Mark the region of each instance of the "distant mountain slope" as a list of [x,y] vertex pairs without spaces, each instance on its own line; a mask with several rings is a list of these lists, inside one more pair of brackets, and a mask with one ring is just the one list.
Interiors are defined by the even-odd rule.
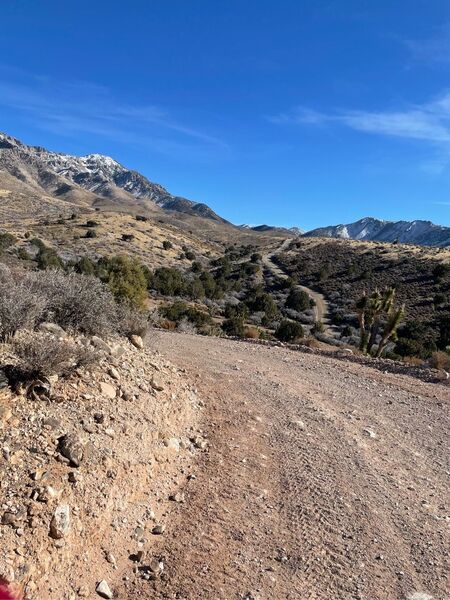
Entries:
[[238,226],[243,229],[246,229],[257,232],[271,232],[284,233],[290,236],[298,236],[304,233],[304,231],[297,227],[293,227],[289,228],[279,226],[275,226],[264,224],[259,225],[255,226],[252,226],[245,224]]
[[429,221],[418,220],[412,221],[402,221],[394,222],[381,220],[369,217],[367,217],[353,223],[319,228],[313,230],[306,233],[304,237],[324,237],[348,239],[362,240],[366,240],[407,243],[429,246],[450,246],[450,227],[446,227],[434,224]]
[[128,169],[110,157],[98,154],[92,154],[80,157],[49,151],[43,147],[29,146],[10,136],[0,133],[0,181],[7,179],[11,186],[11,176],[16,179],[16,186],[19,190],[23,186],[72,201],[94,204],[101,197],[125,206],[150,203],[167,210],[185,213],[222,222],[227,222],[205,204],[195,202],[172,195],[162,186],[152,182],[136,171]]

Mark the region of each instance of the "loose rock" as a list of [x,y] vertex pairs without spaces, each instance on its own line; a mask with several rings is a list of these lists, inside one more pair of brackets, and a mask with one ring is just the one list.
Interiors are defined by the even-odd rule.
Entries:
[[68,434],[60,438],[59,450],[62,455],[69,460],[72,466],[79,467],[82,461],[84,452],[84,445],[80,437],[77,434],[73,433],[72,434]]
[[68,505],[59,505],[56,509],[53,516],[50,526],[50,535],[55,539],[60,539],[66,536],[70,529],[70,509]]
[[96,593],[103,598],[107,599],[111,599],[113,598],[113,594],[108,584],[105,580],[102,580],[97,584],[96,589]]

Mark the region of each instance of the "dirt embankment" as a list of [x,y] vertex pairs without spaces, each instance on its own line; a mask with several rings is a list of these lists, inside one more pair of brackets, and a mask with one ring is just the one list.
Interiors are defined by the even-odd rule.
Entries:
[[150,585],[142,581],[126,589],[125,598],[242,599],[393,600],[446,599],[449,590],[447,552],[449,545],[447,503],[448,456],[446,452],[450,390],[438,384],[428,384],[402,375],[384,374],[358,364],[293,352],[286,349],[247,345],[232,341],[164,333],[157,335],[157,348],[198,380],[199,395],[208,400],[205,425],[210,447],[196,468],[196,483],[187,491],[186,504],[179,504],[163,549],[166,566],[165,576]]
[[133,572],[140,551],[150,560],[159,556],[159,550],[173,503],[168,498],[186,484],[191,462],[202,444],[196,426],[201,403],[193,386],[182,371],[152,350],[135,348],[126,340],[117,340],[104,355],[101,365],[92,372],[82,370],[70,379],[56,383],[54,396],[51,401],[34,401],[6,392],[0,399],[0,547],[0,578],[5,579],[28,600],[73,600],[77,598],[101,598],[95,590],[103,579],[116,599],[125,597],[118,591],[124,579],[133,580],[149,572]]

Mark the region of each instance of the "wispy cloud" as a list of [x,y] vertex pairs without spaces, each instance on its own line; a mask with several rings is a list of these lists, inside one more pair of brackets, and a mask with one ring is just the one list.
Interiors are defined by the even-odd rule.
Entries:
[[439,98],[424,104],[409,106],[399,110],[372,111],[356,110],[343,110],[332,113],[324,113],[301,107],[297,107],[289,112],[280,114],[269,118],[271,122],[281,124],[314,125],[338,124],[362,132],[402,138],[422,140],[440,144],[450,145],[450,93],[445,93]]
[[435,33],[429,37],[420,39],[411,39],[403,41],[406,46],[409,50],[413,59],[419,62],[450,64],[450,23],[446,23],[433,32]]
[[151,104],[134,104],[117,99],[108,88],[90,82],[78,81],[55,81],[45,77],[31,75],[0,66],[0,108],[11,109],[31,119],[35,126],[63,135],[70,136],[82,132],[126,143],[141,145],[164,154],[175,154],[186,153],[190,156],[209,156],[212,152],[226,154],[230,148],[224,141],[197,128],[179,121],[170,112],[159,106]]

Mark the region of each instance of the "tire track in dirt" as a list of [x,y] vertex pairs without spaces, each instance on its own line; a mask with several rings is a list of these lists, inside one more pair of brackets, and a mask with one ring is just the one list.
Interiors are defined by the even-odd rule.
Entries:
[[445,554],[449,541],[445,515],[447,454],[449,388],[376,371],[363,366],[311,355],[217,339],[158,332],[153,344],[193,377],[206,404],[208,416],[203,425],[211,446],[195,469],[197,479],[186,485],[187,503],[177,507],[175,519],[164,543],[163,552],[167,569],[164,578],[152,584],[142,582],[128,598],[240,599],[247,598],[334,600],[408,600],[415,593],[429,594],[434,600],[445,600],[449,585]]

